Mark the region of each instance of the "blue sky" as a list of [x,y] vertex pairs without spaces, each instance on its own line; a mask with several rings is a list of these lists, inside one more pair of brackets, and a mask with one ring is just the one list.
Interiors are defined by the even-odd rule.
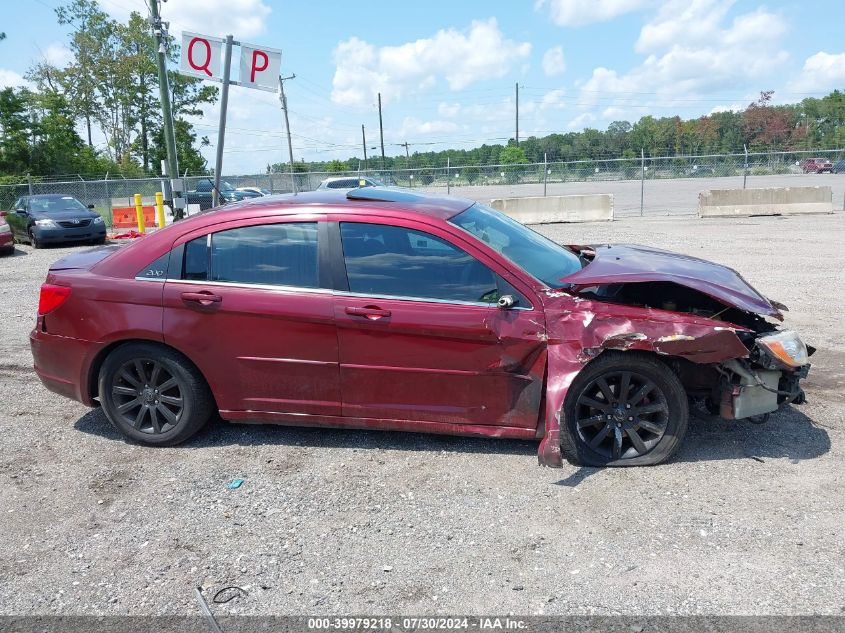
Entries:
[[[776,101],[791,102],[845,88],[845,45],[840,34],[845,8],[838,0],[814,2],[735,0],[555,0],[387,2],[282,2],[278,0],[168,0],[161,9],[175,36],[185,30],[240,39],[283,49],[282,73],[296,73],[296,79],[287,83],[295,157],[317,160],[360,155],[361,123],[366,126],[369,147],[378,144],[377,92],[383,94],[386,153],[405,153],[398,143],[410,142],[411,152],[503,142],[514,134],[514,83],[520,83],[520,136],[605,127],[613,120],[634,121],[645,114],[697,116],[719,109],[745,107],[761,90],[774,89]],[[276,96],[239,87],[231,89],[224,172],[232,174],[262,171],[267,163],[287,160],[283,121]],[[0,4],[0,27],[9,38],[0,45],[0,86],[20,83],[27,68],[44,57],[59,66],[67,61],[66,32],[56,24],[54,9],[61,0],[3,0]],[[104,10],[121,19],[133,9],[146,13],[144,0],[100,0]],[[218,110],[212,106],[195,124],[213,143],[205,152],[212,163]]]

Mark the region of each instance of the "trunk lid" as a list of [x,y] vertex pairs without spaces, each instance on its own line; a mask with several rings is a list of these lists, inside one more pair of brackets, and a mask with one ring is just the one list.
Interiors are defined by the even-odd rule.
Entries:
[[79,269],[87,270],[121,248],[119,245],[108,245],[101,247],[95,248],[73,253],[54,262],[49,269],[51,272],[60,270]]
[[617,244],[574,248],[582,251],[595,253],[593,260],[581,270],[565,277],[560,280],[576,287],[584,287],[622,283],[653,282],[670,282],[691,288],[727,305],[752,313],[782,319],[782,315],[775,305],[746,282],[739,273],[728,267],[705,260],[669,251],[637,245]]

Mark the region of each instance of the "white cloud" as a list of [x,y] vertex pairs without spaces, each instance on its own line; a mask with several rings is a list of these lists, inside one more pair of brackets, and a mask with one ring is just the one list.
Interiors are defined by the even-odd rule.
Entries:
[[484,21],[473,21],[469,28],[459,31],[452,28],[438,31],[434,36],[395,46],[377,47],[356,37],[340,42],[333,51],[336,68],[333,81],[332,100],[337,104],[364,107],[373,104],[377,93],[381,92],[383,100],[392,100],[433,87],[441,79],[445,80],[452,91],[460,90],[475,82],[503,77],[509,73],[513,64],[528,57],[532,45],[507,39],[500,30],[495,17]]
[[586,127],[588,123],[590,123],[596,120],[596,117],[590,112],[585,112],[571,120],[567,126],[571,130],[580,131]]
[[438,115],[445,117],[455,117],[460,113],[461,109],[461,103],[451,103],[441,102],[438,106]]
[[[602,67],[595,68],[589,80],[578,83],[582,90],[581,101],[593,105],[601,97],[616,93],[630,103],[636,98],[638,105],[648,105],[648,100],[665,105],[671,98],[687,99],[718,91],[767,87],[766,82],[776,79],[789,54],[780,47],[788,26],[781,16],[761,9],[737,16],[728,26],[722,24],[729,8],[734,4],[734,0],[671,0],[661,7],[654,19],[643,27],[637,45],[638,51],[650,53],[643,62],[626,73]],[[650,93],[655,96],[640,98],[636,96]]]
[[0,88],[13,87],[28,86],[29,82],[16,72],[14,71],[0,68]]
[[[173,0],[163,4],[161,10],[162,18],[171,23],[170,33],[177,36],[181,30],[195,31],[209,35],[223,37],[228,34],[234,35],[235,39],[248,38],[265,33],[266,20],[272,9],[262,0]],[[125,21],[131,9],[145,16],[149,15],[145,0],[99,0],[101,7],[114,17]],[[280,42],[265,41],[260,43],[270,46],[280,46]]]
[[454,122],[440,120],[422,121],[414,117],[405,117],[399,131],[399,136],[404,138],[408,136],[433,134],[451,133],[459,130],[460,126]]
[[789,85],[789,89],[794,92],[827,92],[835,88],[840,89],[845,85],[845,53],[831,54],[821,51],[806,59],[799,76]]
[[65,46],[62,43],[54,42],[47,47],[43,54],[44,61],[45,61],[49,64],[58,68],[63,68],[73,61],[73,53]]
[[561,46],[555,46],[555,47],[548,49],[545,53],[542,60],[542,65],[544,72],[548,76],[553,76],[561,74],[566,70],[565,60],[563,50]]
[[561,89],[556,89],[548,92],[542,97],[539,106],[541,110],[563,108],[565,105],[564,100],[565,92]]
[[624,14],[640,10],[644,8],[650,4],[650,0],[535,0],[535,10],[539,10],[547,6],[549,11],[550,19],[556,24],[561,26],[574,27],[610,20]]

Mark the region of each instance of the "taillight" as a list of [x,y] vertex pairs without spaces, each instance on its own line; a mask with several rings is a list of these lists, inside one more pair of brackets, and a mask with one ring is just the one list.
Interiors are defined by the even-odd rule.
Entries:
[[42,284],[40,292],[38,312],[41,317],[55,310],[63,304],[71,294],[71,288],[63,286],[59,286],[50,284]]

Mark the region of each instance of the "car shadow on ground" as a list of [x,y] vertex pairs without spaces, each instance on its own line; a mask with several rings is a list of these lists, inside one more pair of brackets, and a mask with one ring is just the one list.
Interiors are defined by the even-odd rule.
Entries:
[[[196,449],[231,445],[246,446],[267,445],[396,450],[512,455],[521,455],[531,459],[536,455],[537,441],[499,439],[382,431],[296,427],[273,425],[232,424],[218,419],[213,420],[202,432],[181,446]],[[830,450],[831,444],[829,436],[823,425],[815,422],[795,407],[788,407],[773,414],[766,424],[756,424],[746,421],[728,421],[717,418],[703,419],[691,416],[687,435],[673,462],[690,462],[747,459],[764,462],[769,459],[787,458],[794,463],[819,457]],[[120,442],[124,438],[108,421],[101,409],[93,409],[75,423],[76,430]],[[597,469],[584,468],[556,483],[566,486],[576,486]]]

